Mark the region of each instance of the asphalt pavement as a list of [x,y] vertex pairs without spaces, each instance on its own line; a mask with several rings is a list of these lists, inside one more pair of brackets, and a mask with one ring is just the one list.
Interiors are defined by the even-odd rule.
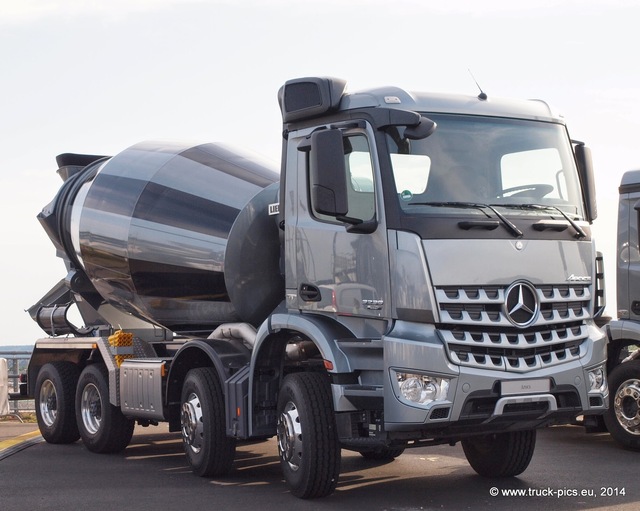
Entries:
[[469,467],[460,446],[441,446],[408,450],[394,462],[384,464],[371,462],[354,453],[343,451],[341,476],[336,492],[325,499],[302,501],[290,495],[282,478],[275,440],[239,445],[232,473],[225,478],[198,478],[191,473],[185,460],[179,435],[167,431],[166,425],[146,428],[137,427],[131,443],[124,452],[112,455],[91,454],[80,442],[68,445],[51,445],[43,442],[34,424],[0,423],[0,509],[13,510],[19,509],[61,511],[89,508],[93,511],[180,509],[200,509],[282,511],[283,506],[297,511],[318,510],[414,511],[499,509],[524,511],[581,510],[637,511],[640,507],[640,488],[636,481],[640,453],[621,449],[606,433],[587,435],[581,427],[565,426],[539,430],[536,451],[528,469],[519,477],[501,480],[481,478]]

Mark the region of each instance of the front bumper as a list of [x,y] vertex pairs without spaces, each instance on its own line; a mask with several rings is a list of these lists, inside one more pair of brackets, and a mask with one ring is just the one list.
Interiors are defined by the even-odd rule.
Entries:
[[[451,362],[447,356],[445,347],[433,326],[406,323],[384,338],[384,429],[388,432],[414,432],[410,437],[453,437],[486,432],[528,429],[553,424],[572,423],[578,415],[603,414],[608,404],[608,390],[605,381],[599,389],[590,390],[589,371],[604,366],[606,359],[606,340],[603,333],[594,326],[589,328],[589,337],[583,344],[583,353],[580,358],[527,372],[512,372],[457,365]],[[450,380],[446,399],[419,406],[407,403],[401,396],[396,376],[397,372],[424,374]]]

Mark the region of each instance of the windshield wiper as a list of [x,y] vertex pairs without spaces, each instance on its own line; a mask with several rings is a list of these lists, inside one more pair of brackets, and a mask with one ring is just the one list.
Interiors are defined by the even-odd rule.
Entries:
[[500,204],[501,207],[514,208],[537,210],[553,210],[558,212],[571,226],[576,232],[576,236],[579,238],[585,238],[588,236],[583,229],[568,215],[560,208],[556,206],[551,205],[533,204],[512,204],[506,205]]
[[490,209],[503,224],[514,236],[519,238],[523,237],[523,232],[518,227],[496,210],[494,206],[489,204],[469,202],[446,202],[410,202],[409,205],[422,205],[438,207],[446,207],[470,209],[479,209],[486,214],[484,215],[491,216],[486,213],[485,209]]

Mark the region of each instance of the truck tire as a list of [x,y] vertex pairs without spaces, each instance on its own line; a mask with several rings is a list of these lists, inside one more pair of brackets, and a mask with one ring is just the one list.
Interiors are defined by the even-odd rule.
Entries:
[[225,402],[221,384],[213,368],[197,368],[189,371],[184,382],[181,397],[181,426],[184,451],[193,473],[199,476],[219,476],[228,474],[231,469],[235,455],[235,439],[226,436]]
[[532,458],[536,441],[536,430],[527,430],[469,437],[462,440],[462,445],[466,458],[473,469],[480,475],[486,477],[511,477],[519,475],[526,470]]
[[125,417],[119,408],[110,404],[109,398],[108,375],[106,367],[102,364],[93,364],[86,367],[81,374],[78,383],[75,400],[77,423],[79,432],[84,444],[90,451],[98,453],[112,453],[119,452],[125,449],[129,443],[133,434],[135,422]]
[[340,448],[335,423],[330,385],[326,375],[321,373],[294,373],[286,377],[280,390],[277,407],[278,411],[277,438],[279,455],[284,477],[293,495],[303,499],[323,497],[332,493],[336,488],[340,471]]
[[604,416],[605,423],[609,432],[616,442],[629,449],[640,450],[640,360],[634,360],[617,365],[608,377],[610,396],[609,408]]
[[40,370],[36,379],[35,392],[35,404],[37,421],[42,436],[48,443],[57,444],[66,444],[76,442],[80,437],[76,422],[74,399],[77,384],[80,371],[76,365],[70,362],[60,361],[45,364]]

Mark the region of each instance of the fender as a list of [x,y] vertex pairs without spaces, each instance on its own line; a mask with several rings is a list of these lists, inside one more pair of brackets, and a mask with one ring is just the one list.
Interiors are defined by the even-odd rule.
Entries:
[[294,313],[275,313],[259,327],[254,347],[249,374],[249,402],[254,404],[249,409],[250,436],[257,437],[263,436],[267,437],[275,434],[277,417],[275,411],[275,404],[282,381],[282,367],[287,343],[295,336],[302,336],[316,345],[322,358],[333,365],[327,372],[334,374],[352,372],[348,359],[338,346],[335,340],[342,339],[353,339],[355,335],[348,329],[328,316]]
[[626,320],[613,320],[608,324],[606,326],[607,336],[610,342],[616,342],[622,340],[640,341],[640,323],[636,321]]
[[633,320],[613,320],[605,326],[606,335],[608,343],[607,346],[607,371],[610,373],[615,367],[621,363],[623,358],[622,351],[625,347],[634,344],[640,344],[640,323]]
[[201,367],[213,367],[223,385],[227,379],[241,369],[249,364],[251,353],[249,349],[240,341],[213,339],[189,340],[180,348],[173,359],[169,372],[167,382],[166,404],[169,411],[170,430],[175,431],[179,429],[179,419],[180,401],[183,382],[189,370]]
[[272,314],[268,320],[263,323],[258,331],[251,364],[251,373],[253,374],[258,360],[263,356],[263,344],[274,334],[287,331],[301,335],[314,342],[318,348],[323,359],[332,362],[333,368],[328,372],[335,373],[347,373],[352,371],[349,360],[339,348],[335,341],[339,339],[351,339],[355,336],[350,330],[330,317],[316,314],[282,313]]

